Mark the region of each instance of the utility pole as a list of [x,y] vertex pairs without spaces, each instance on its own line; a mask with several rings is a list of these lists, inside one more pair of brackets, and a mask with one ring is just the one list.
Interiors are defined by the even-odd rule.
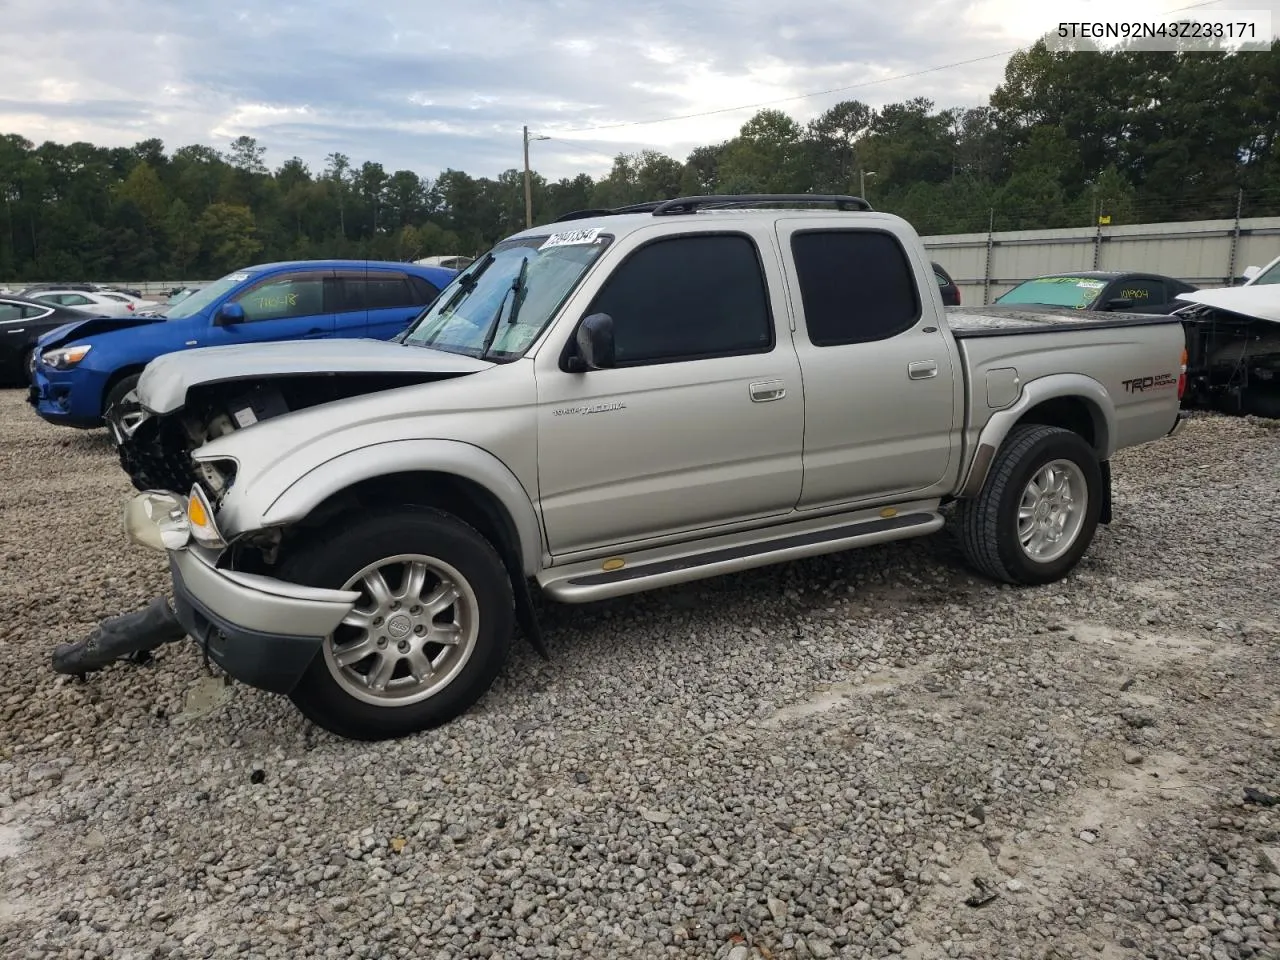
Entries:
[[525,195],[525,207],[526,229],[532,226],[532,212],[531,177],[529,159],[529,134],[527,124],[523,128],[524,187]]
[[524,187],[525,197],[525,210],[526,228],[532,227],[532,208],[531,175],[529,157],[529,144],[531,140],[547,140],[551,137],[543,136],[530,136],[528,127],[526,124],[523,128]]

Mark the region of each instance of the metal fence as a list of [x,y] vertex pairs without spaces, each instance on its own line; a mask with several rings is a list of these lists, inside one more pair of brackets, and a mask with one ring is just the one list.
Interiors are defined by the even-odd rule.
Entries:
[[1264,265],[1280,254],[1280,216],[1215,220],[961,234],[923,237],[929,255],[946,269],[960,288],[962,303],[984,305],[1025,279],[1049,273],[1086,270],[1146,271],[1174,277],[1200,287],[1230,286],[1237,282],[1248,265]]
[[[154,296],[160,298],[167,297],[170,291],[180,288],[208,284],[209,280],[134,281],[86,280],[77,279],[73,281],[63,281],[77,284],[84,283],[93,283],[103,287],[125,289],[138,292],[145,298]],[[7,289],[16,293],[33,284],[23,281],[14,281],[6,282],[0,279],[0,290]]]
[[[1147,271],[1174,277],[1201,287],[1228,286],[1238,282],[1245,267],[1266,264],[1280,254],[1280,216],[1180,222],[1167,222],[1094,227],[973,233],[922,237],[929,254],[949,272],[961,290],[962,303],[984,305],[1023,280],[1048,273],[1096,269],[1101,270]],[[101,281],[102,285],[139,290],[143,296],[166,294],[173,289],[209,281],[168,280],[164,281]],[[25,284],[0,282],[0,288],[21,289]]]

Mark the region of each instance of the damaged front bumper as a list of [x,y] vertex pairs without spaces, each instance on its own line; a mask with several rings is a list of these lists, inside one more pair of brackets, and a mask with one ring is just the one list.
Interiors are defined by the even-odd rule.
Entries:
[[179,622],[215,663],[231,677],[259,689],[286,694],[292,691],[328,637],[349,613],[360,596],[358,592],[308,587],[260,575],[229,570],[217,567],[218,549],[201,544],[200,539],[215,543],[222,538],[213,523],[212,510],[196,489],[191,497],[151,490],[134,497],[125,509],[124,526],[132,542],[167,553],[173,586],[174,608]]

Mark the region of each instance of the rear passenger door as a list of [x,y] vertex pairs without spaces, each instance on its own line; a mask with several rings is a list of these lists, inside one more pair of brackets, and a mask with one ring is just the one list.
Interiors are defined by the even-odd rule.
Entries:
[[327,304],[334,316],[334,337],[362,338],[367,335],[368,321],[366,299],[366,281],[364,269],[337,269],[327,280]]
[[573,374],[567,370],[560,348],[540,351],[537,359],[539,492],[550,552],[559,556],[793,512],[800,490],[804,416],[801,374],[786,318],[786,300],[766,224],[758,237],[733,231],[647,239],[635,233],[621,241],[621,258],[570,329],[595,312],[613,318],[616,365]]
[[366,274],[366,296],[368,315],[366,336],[383,340],[389,340],[401,332],[438,293],[433,286],[416,277],[411,278],[406,272],[370,266]]
[[910,255],[902,237],[887,227],[833,228],[831,219],[797,217],[780,219],[777,228],[797,319],[796,344],[804,375],[805,426],[803,488],[798,507],[805,509],[918,495],[948,478],[962,405],[962,382],[953,340],[941,330],[941,303],[931,264]]

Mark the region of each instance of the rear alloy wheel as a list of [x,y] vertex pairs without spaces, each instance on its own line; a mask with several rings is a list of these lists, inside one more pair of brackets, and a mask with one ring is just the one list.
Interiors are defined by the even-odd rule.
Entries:
[[1082,437],[1072,431],[1047,425],[1016,425],[996,454],[981,492],[974,498],[959,502],[957,513],[959,541],[971,566],[988,577],[1013,584],[1038,585],[1062,579],[1079,561],[1093,540],[1100,516],[1104,492],[1102,472],[1096,453]]
[[363,740],[380,740],[400,737],[446,723],[468,710],[491,686],[505,660],[515,628],[513,591],[505,568],[496,550],[479,532],[453,515],[431,508],[408,507],[371,516],[356,514],[335,534],[294,545],[278,574],[288,582],[358,591],[362,597],[337,629],[328,637],[290,697],[307,719],[340,737]]

